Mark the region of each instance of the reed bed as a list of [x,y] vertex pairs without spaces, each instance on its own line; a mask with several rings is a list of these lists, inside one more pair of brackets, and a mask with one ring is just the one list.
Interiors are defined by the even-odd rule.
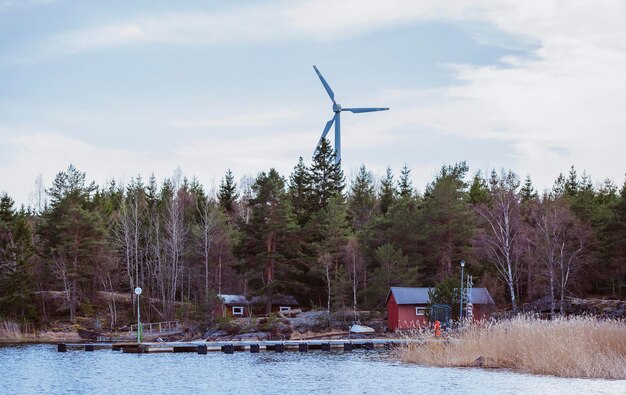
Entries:
[[582,317],[560,318],[550,321],[528,316],[519,316],[509,320],[493,323],[482,323],[468,327],[446,339],[429,338],[422,344],[412,344],[398,351],[400,359],[406,362],[435,366],[458,367],[480,366],[488,368],[506,368],[527,373],[571,377],[618,379],[626,379],[626,323],[622,320],[602,320],[592,317]]
[[37,331],[28,326],[23,326],[15,322],[8,320],[0,321],[0,343],[26,343],[39,342],[43,343],[47,342],[70,341],[78,341],[81,339],[75,331]]

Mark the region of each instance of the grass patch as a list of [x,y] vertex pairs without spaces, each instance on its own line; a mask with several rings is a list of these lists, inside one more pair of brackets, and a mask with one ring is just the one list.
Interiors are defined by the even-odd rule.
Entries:
[[626,379],[626,323],[622,320],[602,320],[592,317],[581,317],[561,318],[549,321],[527,316],[519,316],[512,319],[495,323],[483,323],[467,328],[444,341],[430,339],[422,344],[412,344],[398,351],[400,359],[406,362],[445,367],[461,367],[480,366],[488,368],[506,368],[527,373],[569,377],[620,379]]

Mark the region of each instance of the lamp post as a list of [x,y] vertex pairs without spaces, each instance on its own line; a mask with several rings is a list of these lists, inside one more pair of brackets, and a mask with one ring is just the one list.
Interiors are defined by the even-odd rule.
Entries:
[[140,301],[139,303],[141,292],[142,294],[142,290],[140,287],[136,287],[134,291],[137,296],[137,312],[138,316],[137,335],[137,342],[140,343],[141,341],[142,334],[140,316]]
[[460,260],[461,271],[461,275],[460,296],[460,306],[459,319],[459,323],[463,322],[462,321],[463,315],[463,281],[465,261],[464,260]]

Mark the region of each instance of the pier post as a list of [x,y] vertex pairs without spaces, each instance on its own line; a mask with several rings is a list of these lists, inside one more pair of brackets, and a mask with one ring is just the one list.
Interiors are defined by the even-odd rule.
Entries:
[[308,344],[303,342],[304,343],[299,343],[299,352],[304,352],[304,353],[308,352],[308,348],[309,348]]
[[282,343],[279,343],[275,344],[275,352],[280,353],[284,352],[285,348],[285,345]]
[[353,344],[351,343],[344,343],[344,351],[347,352],[351,352],[353,349]]
[[122,346],[118,345],[114,345],[116,344],[112,345],[112,351],[120,351],[122,350]]
[[84,347],[85,352],[86,351],[95,351],[95,349],[94,345],[90,344],[86,345]]
[[222,351],[226,354],[234,354],[234,345],[232,344],[227,344],[222,346]]
[[208,350],[207,345],[198,345],[197,352],[202,355],[206,355]]
[[57,346],[57,351],[60,352],[67,352],[67,345],[63,343],[59,343]]
[[330,351],[331,349],[331,347],[330,343],[322,343],[321,346],[321,350],[324,351]]
[[258,344],[251,344],[250,347],[250,353],[259,353],[260,351],[260,345]]

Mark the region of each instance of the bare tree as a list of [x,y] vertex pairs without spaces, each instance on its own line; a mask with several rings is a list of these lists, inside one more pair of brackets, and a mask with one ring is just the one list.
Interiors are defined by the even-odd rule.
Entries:
[[323,253],[318,259],[319,267],[318,265],[318,270],[322,272],[324,282],[326,286],[327,294],[327,313],[330,314],[332,294],[332,287],[333,271],[336,264],[335,261],[330,253]]
[[[135,287],[144,285],[144,264],[143,260],[144,254],[144,248],[142,239],[144,222],[146,213],[144,196],[141,188],[132,188],[128,193],[127,198],[123,201],[119,211],[115,228],[115,243],[121,251],[126,268],[126,272],[129,284],[129,289],[134,306],[136,302],[136,297],[133,291]],[[132,313],[135,314],[135,308]]]
[[534,234],[533,241],[537,256],[544,266],[549,285],[549,292],[551,304],[551,316],[555,315],[556,305],[556,293],[559,293],[560,307],[560,314],[564,315],[564,299],[567,289],[580,266],[583,252],[589,236],[589,230],[577,220],[569,208],[565,200],[558,198],[552,200],[545,196],[543,200],[536,205],[532,213],[532,221],[536,230]]
[[517,310],[516,290],[517,272],[520,261],[524,251],[524,239],[522,235],[522,222],[520,218],[520,208],[519,199],[516,192],[519,185],[519,181],[516,175],[510,171],[506,173],[502,172],[499,178],[493,172],[490,193],[490,202],[476,205],[475,210],[483,220],[483,231],[479,237],[479,242],[486,254],[494,264],[501,278],[508,287],[513,310]]
[[164,313],[169,319],[174,315],[174,308],[180,279],[183,272],[183,265],[182,258],[187,236],[187,228],[184,219],[184,207],[178,196],[169,199],[166,206],[164,230],[165,231],[164,244],[166,263],[165,271],[160,274],[165,276],[162,284],[165,288]]
[[196,224],[197,234],[196,244],[198,251],[202,257],[204,265],[205,273],[204,283],[205,289],[205,301],[208,302],[210,298],[210,263],[212,248],[215,243],[216,235],[218,231],[219,213],[219,208],[217,204],[207,199],[197,202],[198,220]]
[[353,299],[353,309],[356,321],[357,299],[357,295],[359,284],[359,278],[364,269],[364,261],[362,253],[356,237],[350,237],[344,248],[344,261],[346,265],[348,276],[350,280]]

